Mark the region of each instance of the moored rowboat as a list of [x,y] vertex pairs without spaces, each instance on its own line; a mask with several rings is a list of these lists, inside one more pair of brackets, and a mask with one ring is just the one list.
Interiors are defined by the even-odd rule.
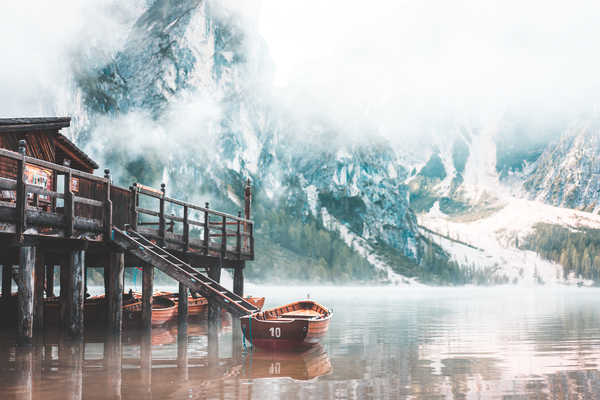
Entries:
[[325,307],[311,300],[305,300],[241,317],[241,326],[245,337],[254,345],[258,347],[274,349],[301,349],[316,345],[327,332],[332,312]]

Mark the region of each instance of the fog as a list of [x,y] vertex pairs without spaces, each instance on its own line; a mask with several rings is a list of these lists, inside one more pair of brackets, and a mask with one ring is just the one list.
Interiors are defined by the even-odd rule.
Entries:
[[[572,120],[582,113],[592,111],[600,104],[600,58],[596,42],[599,35],[600,5],[596,2],[579,0],[570,2],[522,1],[381,1],[329,0],[325,2],[264,0],[249,2],[226,1],[227,6],[241,12],[266,43],[275,68],[272,91],[276,104],[284,104],[301,118],[323,115],[335,122],[341,130],[367,136],[373,134],[400,140],[433,134],[444,135],[452,125],[469,120],[495,120],[510,113],[546,122]],[[85,114],[72,76],[104,65],[114,57],[125,41],[132,25],[149,2],[144,0],[121,2],[113,0],[93,1],[60,0],[53,2],[17,2],[0,6],[0,33],[3,55],[0,65],[0,116]]]
[[389,137],[422,134],[431,121],[497,118],[507,113],[527,115],[538,119],[571,118],[593,109],[599,102],[599,79],[600,56],[596,49],[599,30],[600,4],[590,1],[487,1],[475,0],[453,1],[377,1],[331,0],[324,2],[263,0],[259,26],[275,64],[275,83],[285,96],[293,95],[309,99],[309,103],[322,105],[330,113],[349,118],[373,121],[380,132]]

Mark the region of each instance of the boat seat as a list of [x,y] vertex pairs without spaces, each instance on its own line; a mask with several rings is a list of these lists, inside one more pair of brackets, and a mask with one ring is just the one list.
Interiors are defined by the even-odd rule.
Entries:
[[280,318],[310,318],[322,316],[319,312],[309,309],[302,309],[300,310],[295,310],[290,312],[284,313],[279,315]]

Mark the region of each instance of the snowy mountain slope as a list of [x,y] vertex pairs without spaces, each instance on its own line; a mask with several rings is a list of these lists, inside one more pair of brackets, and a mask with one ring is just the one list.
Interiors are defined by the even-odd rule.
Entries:
[[597,213],[600,209],[600,145],[600,116],[596,116],[585,118],[571,125],[557,143],[549,146],[533,166],[532,171],[524,183],[524,187],[529,193],[531,197],[558,206],[581,209]]
[[546,223],[575,228],[600,228],[600,216],[580,211],[551,206],[540,202],[506,196],[496,201],[494,209],[478,215],[476,213],[459,216],[449,216],[442,213],[437,205],[427,213],[418,216],[419,224],[435,232],[462,241],[482,250],[477,250],[444,238],[422,232],[449,253],[454,260],[464,265],[473,265],[479,268],[493,269],[495,274],[508,277],[511,282],[518,282],[522,284],[533,284],[537,282],[552,283],[562,282],[562,266],[545,260],[533,252],[517,248],[519,241],[523,242],[537,223]]
[[242,196],[242,184],[250,176],[255,190],[254,197],[265,221],[277,214],[288,215],[303,222],[316,221],[318,228],[337,232],[357,255],[366,259],[390,281],[403,282],[376,254],[375,243],[382,243],[417,265],[423,255],[414,215],[408,205],[408,188],[403,184],[406,174],[397,154],[387,144],[350,141],[335,123],[323,115],[312,115],[308,118],[281,104],[271,91],[269,72],[272,68],[264,43],[245,16],[221,6],[219,2],[196,0],[173,1],[157,0],[149,4],[134,25],[127,41],[111,62],[87,75],[78,78],[78,90],[85,106],[77,119],[89,121],[72,135],[92,154],[98,155],[102,164],[111,168],[116,180],[126,185],[136,180],[155,185],[164,182],[172,195],[200,202],[211,201],[211,205],[236,212],[239,207],[234,198]]

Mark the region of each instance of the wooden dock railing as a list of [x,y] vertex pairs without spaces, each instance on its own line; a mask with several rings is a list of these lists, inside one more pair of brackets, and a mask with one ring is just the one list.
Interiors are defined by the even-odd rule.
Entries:
[[[159,190],[137,183],[127,189],[111,184],[109,169],[101,177],[62,165],[26,156],[24,143],[20,143],[20,152],[15,152],[0,148],[0,232],[16,234],[17,240],[22,241],[25,233],[61,237],[75,237],[99,240],[110,238],[113,226],[123,229],[127,224],[147,237],[185,252],[192,252],[223,259],[246,260],[254,259],[253,221],[242,217],[241,212],[236,216],[210,209],[208,203],[203,207],[166,196],[165,184]],[[249,213],[249,203],[245,212]]]
[[[14,231],[19,241],[23,241],[23,235],[28,228],[33,227],[44,228],[45,233],[52,235],[51,228],[62,230],[65,236],[74,236],[81,232],[90,233],[108,233],[111,229],[111,219],[110,180],[81,171],[24,155],[24,144],[17,153],[0,148],[0,161],[2,161],[3,169],[0,179],[0,221],[15,225]],[[62,175],[62,190],[58,190],[58,179]]]
[[[208,256],[238,259],[254,259],[253,221],[241,217],[241,212],[236,216],[210,209],[208,203],[203,207],[166,196],[165,184],[161,185],[161,190],[156,189],[136,183],[131,187],[130,204],[131,215],[130,223],[133,228],[146,236],[164,243],[178,245],[183,252],[196,251]],[[158,200],[157,210],[139,206],[149,204],[148,199]],[[141,217],[141,215],[158,218],[153,220]],[[156,229],[146,228],[155,225]]]

